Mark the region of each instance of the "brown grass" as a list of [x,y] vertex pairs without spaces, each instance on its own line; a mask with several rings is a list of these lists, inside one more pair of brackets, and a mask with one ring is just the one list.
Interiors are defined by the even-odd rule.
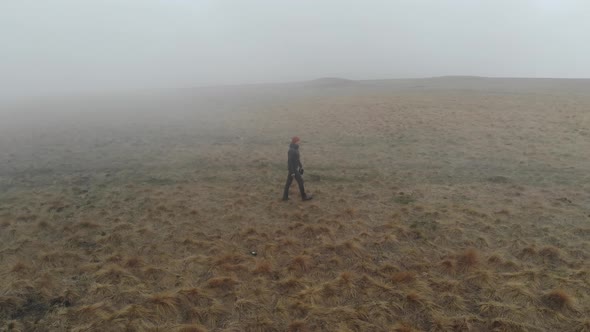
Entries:
[[549,259],[555,260],[559,259],[562,255],[561,250],[553,246],[547,246],[543,248],[539,251],[539,255]]
[[149,296],[146,301],[147,301],[148,305],[155,306],[155,313],[163,317],[168,316],[168,317],[178,315],[180,302],[178,298],[175,294],[170,294],[164,293],[162,294],[157,294]]
[[411,271],[404,271],[402,272],[398,272],[393,274],[391,278],[392,282],[397,283],[408,283],[412,282],[416,280],[416,273]]
[[307,255],[298,255],[293,258],[289,265],[289,269],[297,272],[301,274],[307,272],[310,268],[313,260],[311,256]]
[[134,268],[139,268],[144,266],[145,264],[144,260],[140,257],[131,257],[127,259],[124,264],[124,267],[133,269]]
[[98,282],[102,283],[115,284],[123,283],[130,284],[135,283],[139,280],[130,273],[121,267],[117,265],[107,265],[100,270],[95,273],[95,277]]
[[207,281],[207,287],[215,289],[224,290],[226,291],[231,290],[238,284],[239,284],[239,281],[229,277],[214,277],[216,278],[212,278]]
[[264,260],[265,261],[261,261],[257,262],[253,270],[253,273],[258,274],[269,275],[272,273],[273,269],[270,261]]
[[572,331],[581,332],[590,332],[590,319],[586,318],[575,323],[577,324],[573,327]]
[[458,262],[458,266],[465,270],[470,269],[476,266],[480,263],[480,256],[479,252],[475,249],[474,248],[470,248],[463,252],[462,254],[458,255],[457,262]]
[[200,325],[194,324],[182,324],[184,325],[179,325],[174,328],[173,331],[178,332],[208,332],[208,330],[204,327]]
[[[2,118],[0,134],[0,331],[354,331],[589,331],[590,304],[590,247],[587,208],[590,204],[590,188],[583,180],[590,165],[579,151],[590,151],[587,126],[588,97],[563,88],[581,86],[579,81],[557,84],[546,91],[535,86],[549,81],[521,83],[510,93],[502,93],[516,83],[508,79],[492,91],[487,80],[471,81],[467,89],[445,89],[442,78],[432,90],[432,81],[422,81],[426,88],[398,88],[386,82],[343,90],[297,90],[298,95],[281,92],[227,91],[214,95],[194,93],[180,105],[159,100],[123,108],[107,120],[101,113],[55,117],[55,127],[38,123],[36,130],[12,130]],[[295,184],[288,202],[279,201],[285,178],[284,152],[290,135],[301,135],[306,188],[316,196],[312,202],[300,202]],[[300,132],[292,134],[294,120]],[[147,113],[130,113],[135,107]],[[166,109],[166,114],[149,110]],[[110,107],[97,102],[96,108]]]
[[554,309],[560,310],[567,309],[574,309],[574,298],[568,293],[562,289],[555,289],[543,295],[543,299],[545,304]]
[[26,273],[31,267],[23,262],[18,262],[14,264],[10,270],[10,272],[18,274]]
[[213,298],[201,289],[193,287],[189,288],[186,288],[178,290],[178,294],[181,299],[185,299],[187,301],[192,305],[201,306],[208,306],[213,302]]
[[311,330],[307,328],[307,327],[304,321],[300,320],[296,320],[292,322],[287,326],[287,332],[311,332]]

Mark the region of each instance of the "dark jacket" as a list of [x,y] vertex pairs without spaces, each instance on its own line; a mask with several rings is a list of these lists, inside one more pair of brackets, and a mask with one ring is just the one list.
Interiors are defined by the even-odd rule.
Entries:
[[298,144],[290,144],[289,150],[288,153],[288,168],[289,174],[297,173],[299,168],[302,168],[302,165],[300,161],[299,146]]

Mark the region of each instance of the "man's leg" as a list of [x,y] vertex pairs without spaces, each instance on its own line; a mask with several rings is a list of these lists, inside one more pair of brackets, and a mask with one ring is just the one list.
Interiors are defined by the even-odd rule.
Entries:
[[289,189],[291,184],[293,180],[293,177],[289,174],[287,178],[287,179],[284,190],[283,199],[284,200],[288,200]]
[[297,181],[302,199],[305,199],[307,196],[305,192],[304,186],[304,182],[302,177],[297,171],[295,174],[295,180]]

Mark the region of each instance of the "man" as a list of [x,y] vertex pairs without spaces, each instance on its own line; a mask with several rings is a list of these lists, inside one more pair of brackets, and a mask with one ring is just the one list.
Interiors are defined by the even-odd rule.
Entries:
[[288,155],[288,170],[289,172],[286,184],[284,189],[283,202],[288,200],[289,189],[292,182],[293,178],[297,181],[299,188],[302,200],[307,201],[312,199],[312,195],[309,195],[305,193],[303,180],[302,175],[304,171],[300,159],[299,148],[299,144],[300,140],[298,136],[293,137],[289,148]]

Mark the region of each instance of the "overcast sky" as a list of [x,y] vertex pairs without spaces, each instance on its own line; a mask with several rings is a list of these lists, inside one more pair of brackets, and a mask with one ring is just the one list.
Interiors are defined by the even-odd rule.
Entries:
[[236,1],[162,0],[0,0],[0,97],[55,95],[141,89],[305,80],[321,77],[341,77],[355,79],[425,77],[445,75],[464,75],[534,77],[590,77],[590,0],[470,0],[344,1],[300,0]]

